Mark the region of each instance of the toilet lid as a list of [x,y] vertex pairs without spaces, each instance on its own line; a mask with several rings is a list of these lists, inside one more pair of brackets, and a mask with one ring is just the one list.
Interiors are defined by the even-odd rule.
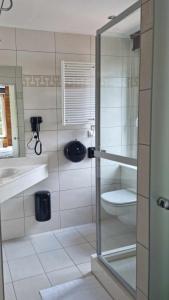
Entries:
[[110,191],[112,192],[107,192],[102,194],[101,197],[103,201],[108,202],[116,206],[135,204],[136,202],[136,193],[130,191],[125,189],[119,189],[121,190]]

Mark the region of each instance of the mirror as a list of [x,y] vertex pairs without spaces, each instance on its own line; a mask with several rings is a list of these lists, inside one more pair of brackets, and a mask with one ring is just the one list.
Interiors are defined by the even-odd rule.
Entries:
[[23,156],[25,151],[24,150],[24,129],[23,108],[23,103],[22,80],[22,68],[18,67],[0,66],[0,158],[14,157]]

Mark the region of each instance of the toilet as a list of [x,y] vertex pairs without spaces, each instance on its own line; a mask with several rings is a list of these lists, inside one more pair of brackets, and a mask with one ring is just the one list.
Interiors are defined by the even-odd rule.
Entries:
[[136,194],[135,192],[125,189],[119,189],[121,190],[117,190],[103,193],[101,196],[101,200],[102,206],[106,212],[110,215],[118,217],[119,220],[124,223],[130,225],[136,226],[136,200],[137,202]]

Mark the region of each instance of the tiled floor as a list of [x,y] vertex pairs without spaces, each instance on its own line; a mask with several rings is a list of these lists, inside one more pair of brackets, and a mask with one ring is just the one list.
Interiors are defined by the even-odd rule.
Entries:
[[[5,289],[5,300],[37,300],[41,299],[39,292],[41,290],[76,279],[90,273],[91,269],[90,264],[90,258],[91,254],[95,253],[96,237],[96,228],[95,224],[88,224],[71,228],[59,230],[14,240],[8,241],[3,243],[4,257],[4,267]],[[135,232],[132,227],[126,225],[115,219],[102,221],[102,245],[103,251],[113,250],[112,249],[135,243]]]
[[41,299],[39,292],[41,290],[76,279],[84,275],[89,274],[91,270],[90,263],[90,258],[91,254],[95,253],[95,241],[96,237],[95,228],[95,224],[88,224],[76,227],[60,230],[38,235],[31,236],[27,238],[18,239],[6,242],[3,243],[4,257],[5,296],[5,300],[37,300]]

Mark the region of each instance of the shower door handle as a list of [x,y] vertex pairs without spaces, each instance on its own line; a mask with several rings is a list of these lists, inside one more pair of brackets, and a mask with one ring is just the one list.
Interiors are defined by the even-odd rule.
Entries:
[[160,197],[157,201],[157,204],[158,206],[167,210],[169,210],[169,200],[161,197],[161,199]]

